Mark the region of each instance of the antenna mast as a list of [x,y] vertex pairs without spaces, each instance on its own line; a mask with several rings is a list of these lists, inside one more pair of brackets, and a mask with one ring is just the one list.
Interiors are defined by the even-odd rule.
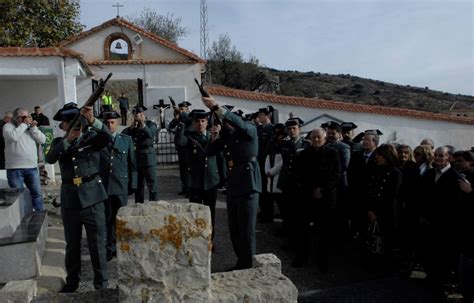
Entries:
[[[207,1],[205,0],[201,0],[200,3],[200,55],[203,59],[207,60],[208,58],[208,45],[209,41],[208,32],[208,27],[207,22],[208,24],[207,11]],[[209,63],[205,74],[205,78],[206,82],[210,83],[211,81],[211,71]]]

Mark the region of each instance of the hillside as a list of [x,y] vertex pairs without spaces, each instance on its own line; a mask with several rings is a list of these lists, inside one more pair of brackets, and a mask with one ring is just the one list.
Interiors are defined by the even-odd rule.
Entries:
[[424,111],[437,112],[449,111],[451,108],[458,111],[466,109],[469,111],[474,111],[474,97],[431,90],[427,87],[424,88],[400,85],[374,80],[361,78],[356,76],[340,74],[341,75],[333,75],[311,72],[283,71],[267,68],[263,68],[266,74],[279,80],[279,89],[278,94],[285,95],[327,99],[360,104],[379,105],[420,110]]

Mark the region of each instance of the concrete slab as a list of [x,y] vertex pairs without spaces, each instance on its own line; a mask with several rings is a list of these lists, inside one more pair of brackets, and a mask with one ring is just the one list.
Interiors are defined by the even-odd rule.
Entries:
[[0,303],[26,303],[31,301],[36,295],[36,280],[21,280],[19,281],[12,281],[7,283],[4,288],[0,290]]
[[19,225],[21,221],[23,212],[22,209],[21,201],[20,197],[23,191],[19,190],[6,188],[2,188],[0,191],[0,238],[4,238],[11,237]]
[[23,280],[38,277],[46,242],[48,221],[46,212],[35,212],[24,217],[21,223],[15,232],[12,237],[0,239],[0,269],[0,283],[5,283],[16,280]]

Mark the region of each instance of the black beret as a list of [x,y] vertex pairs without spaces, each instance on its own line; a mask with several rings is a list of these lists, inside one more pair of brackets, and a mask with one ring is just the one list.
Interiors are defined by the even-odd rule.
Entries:
[[270,112],[268,107],[264,107],[266,108],[259,108],[258,113],[262,113],[266,115],[268,115]]

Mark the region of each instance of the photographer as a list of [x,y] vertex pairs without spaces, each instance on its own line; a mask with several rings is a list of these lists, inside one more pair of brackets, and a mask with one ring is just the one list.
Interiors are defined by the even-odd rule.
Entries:
[[14,110],[12,122],[6,124],[3,128],[3,134],[5,141],[5,167],[7,170],[7,175],[8,183],[11,188],[23,188],[23,182],[30,191],[34,211],[43,211],[43,205],[38,168],[38,156],[36,144],[43,144],[46,139],[45,135],[37,128],[37,122],[33,120],[27,109],[21,107]]

